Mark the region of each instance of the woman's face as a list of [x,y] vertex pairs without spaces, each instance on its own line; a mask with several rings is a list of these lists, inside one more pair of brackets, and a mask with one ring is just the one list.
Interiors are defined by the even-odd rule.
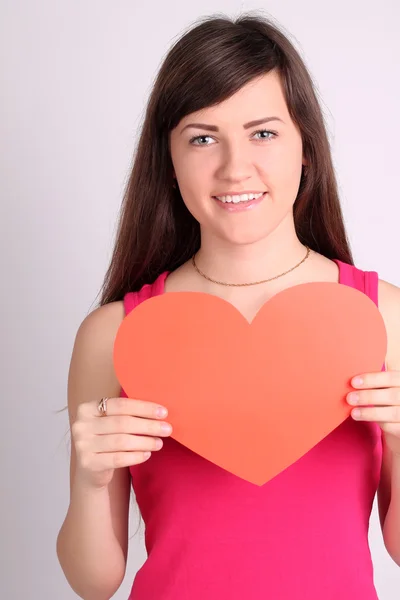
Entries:
[[[297,195],[301,176],[303,160],[302,139],[299,131],[290,118],[278,74],[271,72],[249,83],[224,102],[186,116],[170,134],[170,144],[172,163],[182,197],[188,209],[200,224],[203,233],[237,244],[247,244],[264,238],[277,228],[283,220],[293,218],[293,205]],[[246,192],[267,192],[260,200],[247,203],[223,201],[213,198],[230,192],[240,194]],[[259,124],[249,123],[260,120]]]

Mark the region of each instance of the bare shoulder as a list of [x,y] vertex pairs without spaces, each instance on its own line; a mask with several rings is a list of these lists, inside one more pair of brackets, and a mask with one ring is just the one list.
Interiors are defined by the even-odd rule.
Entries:
[[379,280],[378,294],[379,308],[385,323],[388,337],[388,343],[387,366],[392,369],[396,370],[400,370],[400,287],[383,280]]
[[399,333],[400,327],[400,288],[393,284],[383,280],[379,280],[378,295],[379,303],[379,307],[384,317],[391,326]]
[[384,280],[379,279],[379,289],[380,299],[387,301],[395,306],[400,307],[400,287],[397,286]]
[[116,301],[101,306],[95,309],[88,315],[85,318],[80,325],[78,332],[79,335],[101,337],[99,338],[107,337],[115,333],[122,321],[125,315],[123,301]]

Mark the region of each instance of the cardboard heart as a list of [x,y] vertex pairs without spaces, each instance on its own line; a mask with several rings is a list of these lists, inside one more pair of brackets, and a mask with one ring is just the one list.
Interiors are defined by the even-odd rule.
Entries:
[[173,426],[173,438],[193,451],[239,477],[261,486],[300,458],[349,417],[351,408],[344,399],[351,389],[350,378],[361,373],[380,371],[386,355],[387,336],[383,320],[376,306],[365,294],[345,285],[327,282],[299,284],[278,293],[262,307],[250,324],[233,305],[215,296],[196,292],[171,292],[153,297],[140,304],[125,317],[117,333],[114,348],[114,364],[117,377],[128,397],[157,402],[169,408],[168,422]]

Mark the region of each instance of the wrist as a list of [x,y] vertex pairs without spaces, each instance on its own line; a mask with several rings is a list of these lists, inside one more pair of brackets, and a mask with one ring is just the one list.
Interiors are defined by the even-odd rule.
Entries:
[[108,493],[108,485],[98,486],[91,483],[86,476],[84,472],[80,471],[79,466],[75,472],[72,485],[72,490],[79,490],[80,493],[89,494],[97,494],[101,495],[107,493]]

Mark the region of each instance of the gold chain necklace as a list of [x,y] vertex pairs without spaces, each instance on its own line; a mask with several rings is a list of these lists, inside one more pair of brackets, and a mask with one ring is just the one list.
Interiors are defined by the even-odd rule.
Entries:
[[274,280],[287,274],[295,269],[301,265],[308,257],[310,253],[310,247],[306,246],[307,251],[305,256],[300,262],[290,269],[278,275],[271,278],[265,280],[248,283],[238,283],[240,284],[232,283],[228,283],[219,281],[212,279],[205,274],[200,270],[196,264],[195,259],[195,253],[192,257],[192,263],[197,272],[203,277],[209,281],[220,285],[229,286],[235,286],[239,287],[244,286],[249,286],[256,285],[268,282]]

